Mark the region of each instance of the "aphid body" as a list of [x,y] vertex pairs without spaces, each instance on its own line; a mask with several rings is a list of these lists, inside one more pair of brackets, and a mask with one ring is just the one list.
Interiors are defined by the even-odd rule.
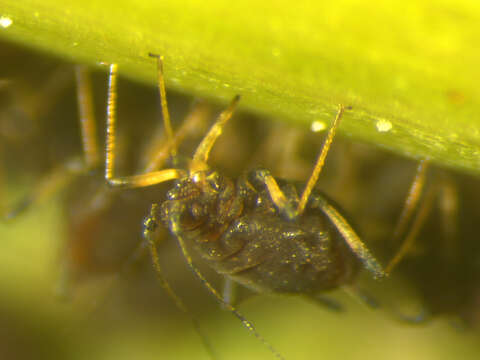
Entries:
[[[255,170],[235,180],[229,178],[210,168],[207,162],[210,151],[238,104],[239,96],[235,97],[227,109],[223,111],[198,146],[187,166],[158,170],[131,176],[119,177],[114,175],[116,105],[116,73],[117,67],[114,63],[110,68],[109,95],[108,101],[105,178],[110,186],[125,188],[146,187],[175,179],[174,187],[167,193],[167,199],[161,204],[153,203],[149,216],[144,220],[144,235],[150,244],[153,262],[158,273],[162,276],[155,245],[155,231],[162,221],[175,236],[189,266],[208,289],[224,306],[232,312],[279,358],[284,358],[257,333],[252,323],[245,319],[206,279],[193,262],[189,252],[192,247],[217,272],[258,292],[300,293],[313,295],[351,283],[362,264],[378,278],[385,275],[383,269],[346,220],[324,195],[313,191],[335,133],[345,108],[340,106],[334,122],[329,131],[312,174],[302,193],[298,193],[296,186],[286,181],[277,182],[268,170]],[[174,164],[178,164],[174,134],[170,124],[163,74],[162,57],[151,55],[158,59],[159,89],[165,128]]]
[[183,240],[194,247],[215,271],[259,292],[275,292],[312,294],[349,284],[360,268],[360,261],[379,278],[384,275],[382,268],[344,218],[324,196],[313,190],[344,108],[340,106],[336,119],[328,135],[312,175],[300,197],[295,185],[285,181],[277,182],[267,169],[254,170],[234,181],[209,168],[207,161],[209,152],[226,121],[230,118],[240,97],[236,97],[213,126],[197,149],[187,171],[179,170],[172,176],[179,178],[167,195],[167,200],[160,206],[154,205],[147,226],[159,219],[177,236],[185,256],[189,259]]
[[[345,108],[340,106],[334,122],[329,131],[311,176],[304,188],[284,180],[277,180],[265,169],[254,170],[235,179],[228,178],[208,165],[209,153],[227,121],[231,118],[239,100],[238,95],[220,116],[203,139],[186,166],[182,167],[176,153],[177,144],[189,133],[184,129],[174,134],[169,121],[161,57],[156,56],[158,61],[160,96],[167,142],[144,169],[137,175],[119,177],[114,174],[114,160],[119,155],[115,148],[116,96],[116,64],[110,66],[109,94],[107,111],[105,173],[106,183],[115,188],[140,188],[175,180],[173,187],[167,194],[167,199],[161,204],[154,203],[144,223],[144,236],[149,243],[154,265],[162,285],[183,312],[188,312],[183,303],[175,294],[162,274],[156,248],[156,229],[162,223],[174,234],[190,267],[207,288],[223,305],[237,316],[278,358],[282,358],[256,331],[252,324],[215,290],[194,264],[189,252],[192,248],[218,273],[260,293],[270,292],[302,294],[313,297],[322,292],[351,284],[362,267],[366,267],[377,279],[387,274],[344,217],[327,197],[314,188]],[[86,158],[86,164],[79,173],[98,167],[99,157],[94,140],[92,116],[87,114],[82,136]],[[166,151],[170,153],[175,167],[157,170],[164,161]],[[47,192],[40,187],[39,194]],[[192,319],[197,330],[196,319]]]
[[[277,208],[264,184],[260,179],[266,174],[264,170],[254,171],[234,181],[214,171],[207,170],[192,177],[186,177],[176,181],[174,188],[167,193],[168,200],[163,203],[160,209],[160,217],[164,223],[176,232],[180,231],[188,246],[193,246],[201,255],[206,262],[218,272],[258,292],[317,293],[350,283],[360,268],[358,257],[351,251],[336,228],[322,212],[319,205],[326,200],[319,194],[313,194],[310,198],[305,211],[301,216],[290,219]],[[296,187],[284,181],[280,186],[281,191],[293,202],[299,202]]]
[[236,97],[216,122],[198,147],[186,171],[181,169],[167,169],[155,173],[134,176],[130,179],[124,178],[106,178],[114,185],[144,186],[142,182],[177,179],[173,188],[168,192],[166,201],[160,206],[154,203],[150,216],[146,221],[146,236],[162,221],[178,239],[189,264],[193,266],[186,247],[193,246],[215,271],[259,292],[275,292],[312,294],[349,284],[359,270],[360,261],[378,277],[385,275],[382,268],[344,218],[322,194],[312,192],[340,119],[344,111],[342,105],[328,135],[313,174],[300,197],[295,186],[285,181],[279,184],[267,170],[255,170],[234,181],[209,168],[207,161],[210,150],[221,132],[224,125],[231,116],[240,97]]

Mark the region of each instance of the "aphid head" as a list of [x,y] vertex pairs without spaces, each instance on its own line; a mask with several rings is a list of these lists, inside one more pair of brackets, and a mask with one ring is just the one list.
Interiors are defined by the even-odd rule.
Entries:
[[216,171],[212,170],[206,171],[201,171],[193,173],[190,177],[192,181],[205,195],[210,196],[215,196],[221,190],[223,181],[223,177]]
[[225,188],[225,179],[217,171],[212,170],[198,171],[191,174],[176,181],[174,186],[167,194],[167,200],[174,200],[187,201],[195,199],[199,201],[208,202],[214,201]]
[[234,184],[214,170],[199,171],[176,181],[174,186],[167,194],[167,200],[162,205],[162,217],[168,224],[173,213],[179,214],[182,229],[193,229],[207,223],[216,223],[220,219],[224,217],[224,213],[230,208],[225,204],[229,204],[230,199],[234,192],[233,190]]

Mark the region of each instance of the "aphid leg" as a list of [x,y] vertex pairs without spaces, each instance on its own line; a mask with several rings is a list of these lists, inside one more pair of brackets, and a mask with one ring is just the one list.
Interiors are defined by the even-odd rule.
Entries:
[[[188,265],[194,273],[206,288],[216,299],[220,304],[223,307],[235,315],[249,331],[251,331],[257,339],[261,342],[279,359],[285,359],[272,345],[270,345],[256,329],[252,322],[247,319],[231,304],[227,303],[219,292],[215,289],[194,264],[185,244],[181,230],[180,215],[182,212],[182,208],[183,204],[177,204],[177,208],[171,207],[170,212],[169,227],[177,239],[183,255],[186,260]],[[151,221],[158,223],[155,219],[155,215],[150,216]],[[153,208],[158,206],[154,204],[152,207],[152,214],[156,210]]]
[[386,276],[387,275],[380,264],[346,220],[328,201],[328,200],[319,194],[315,194],[311,199],[311,206],[320,210],[326,215],[335,226],[337,230],[351,249],[363,263],[366,268],[374,275],[374,278],[378,279]]
[[[92,104],[92,91],[88,74],[84,68],[77,67],[76,71],[77,77],[76,85],[77,83],[78,102],[80,118],[81,135],[84,152],[84,159],[73,158],[55,169],[41,179],[35,189],[22,200],[4,213],[2,218],[6,220],[10,220],[16,217],[33,205],[41,202],[67,186],[73,179],[98,165],[98,156],[99,152],[95,137],[95,119],[93,115]],[[56,84],[50,91],[58,90]]]
[[63,65],[57,67],[40,86],[32,89],[21,86],[15,86],[13,81],[8,79],[0,80],[0,90],[4,90],[4,87],[9,87],[6,94],[8,101],[8,105],[2,107],[0,111],[0,120],[2,128],[1,137],[15,141],[26,141],[33,135],[37,135],[36,132],[43,124],[39,122],[47,121],[46,116],[62,97],[61,96],[72,82],[72,74],[70,66]]
[[[78,268],[82,268],[85,260],[81,254],[96,252],[92,247],[95,242],[91,241],[89,236],[78,238],[74,236],[67,241],[63,242],[59,258],[60,264],[60,273],[56,289],[56,295],[62,299],[67,300],[71,298],[73,287],[77,278]],[[102,186],[96,191],[92,197],[82,203],[82,214],[76,214],[81,218],[88,214],[88,217],[102,215],[103,211],[108,211],[111,204],[115,196],[114,192]]]
[[117,64],[110,64],[110,70],[108,90],[107,115],[106,146],[105,171],[105,178],[108,184],[114,187],[131,188],[144,187],[179,178],[186,175],[184,171],[176,169],[167,169],[158,171],[154,171],[143,174],[123,177],[118,177],[114,176],[114,164],[116,155],[115,148],[115,139],[116,135],[115,131],[116,123],[116,100]]
[[306,298],[318,305],[328,308],[328,310],[336,312],[344,312],[345,310],[344,306],[338,301],[328,296],[317,294],[319,295],[309,296]]
[[354,285],[344,285],[346,286],[342,286],[342,290],[349,295],[363,304],[367,306],[372,309],[376,309],[380,307],[380,305],[377,300],[372,297],[372,296],[361,289],[360,289]]
[[7,213],[7,209],[5,208],[6,204],[6,190],[5,185],[6,187],[5,179],[5,175],[4,164],[1,157],[3,154],[0,153],[0,219],[4,220],[3,219],[3,215]]
[[342,117],[345,110],[344,106],[340,104],[336,117],[328,133],[316,162],[314,169],[306,185],[299,202],[296,211],[298,215],[302,214],[305,209],[311,193],[317,181],[324,164],[327,155],[330,147],[335,135],[336,130]]
[[393,315],[397,321],[400,321],[405,323],[414,325],[423,324],[431,320],[433,315],[429,313],[426,309],[422,309],[418,314],[414,315],[409,315],[402,313],[398,311],[393,311]]
[[426,191],[425,197],[418,210],[412,222],[411,227],[399,249],[395,255],[391,260],[387,266],[385,270],[387,274],[390,274],[393,270],[408,252],[411,248],[428,215],[431,211],[437,190],[435,187],[431,187]]
[[[106,303],[115,287],[116,284],[121,280],[122,276],[132,269],[134,265],[141,261],[145,254],[146,246],[145,241],[142,241],[128,255],[121,265],[120,269],[112,274],[113,275],[105,289],[103,296],[95,298],[87,312],[87,317],[85,320],[93,319],[94,314]],[[69,299],[71,292],[72,272],[71,265],[71,259],[66,259],[62,258],[62,269],[56,290],[57,295],[64,299]],[[85,206],[98,208],[98,202],[103,202],[99,205],[107,209],[110,203],[112,192],[101,188],[95,196],[96,200],[90,202]],[[75,252],[67,243],[67,248],[63,250],[66,255]],[[103,200],[97,200],[100,196]],[[92,205],[95,201],[97,204]]]
[[296,206],[298,199],[288,199],[287,197],[280,188],[276,180],[271,174],[269,170],[263,169],[259,169],[254,172],[254,176],[257,181],[259,181],[265,185],[268,191],[273,202],[279,211],[285,216],[289,219],[294,219],[297,217]]
[[[443,226],[443,243],[439,244],[440,252],[444,257],[445,266],[456,266],[457,256],[457,248],[455,243],[457,227],[458,205],[457,190],[454,184],[449,177],[445,175],[439,182],[428,188],[411,224],[410,229],[397,253],[386,269],[391,272],[412,247],[421,229],[433,207],[435,200],[437,200],[442,219],[441,223]],[[397,310],[393,310],[393,314],[397,320],[411,324],[419,324],[427,322],[432,319],[432,314],[424,308],[416,315],[407,315]]]
[[156,217],[158,205],[154,203],[151,208],[150,215],[145,219],[143,236],[148,243],[153,265],[160,285],[166,292],[174,302],[178,309],[189,317],[206,350],[212,359],[216,359],[217,357],[214,353],[213,347],[211,345],[199,324],[198,320],[193,316],[179,296],[175,292],[168,281],[165,276],[159,260],[158,253],[155,242],[155,234],[158,227],[158,220]]
[[458,260],[458,244],[456,241],[458,238],[458,211],[459,207],[458,190],[453,180],[450,176],[443,174],[441,180],[439,198],[439,206],[442,219],[441,223],[443,227],[443,232],[445,235],[443,236],[442,253],[446,260],[450,262]]
[[404,233],[416,209],[424,188],[429,163],[428,160],[421,160],[418,165],[414,179],[411,185],[401,213],[396,225],[394,231],[392,238],[393,243],[396,243],[401,237]]
[[81,132],[82,144],[85,162],[86,167],[90,169],[97,167],[100,163],[100,153],[96,135],[96,121],[94,115],[92,96],[91,97],[92,91],[91,79],[85,66],[76,66],[75,70],[77,89],[77,98]]
[[31,119],[36,120],[44,117],[61,98],[61,96],[72,82],[72,75],[70,66],[59,66],[40,89],[35,89],[35,93],[33,96],[30,94],[24,94],[22,101],[27,100],[27,104],[21,107],[25,109],[29,109],[29,114],[27,114]]
[[[96,131],[97,125],[94,113],[93,103],[91,78],[88,70],[85,66],[77,65],[75,68],[75,79],[77,94],[78,114],[81,133],[80,133],[83,152],[82,170],[75,175],[79,175],[93,169],[97,168],[100,164],[100,152],[97,140],[97,133]],[[74,244],[67,242],[63,250],[64,254],[61,258],[62,262],[61,267],[61,272],[56,290],[58,296],[64,298],[68,298],[71,292],[70,288],[72,273],[72,258],[67,256],[75,252],[71,248]],[[108,193],[102,188],[85,207],[97,212],[101,208],[106,208],[109,204],[111,199]]]
[[17,217],[34,205],[38,204],[54,195],[55,193],[66,186],[78,174],[82,172],[83,168],[81,161],[71,160],[70,162],[58,167],[41,179],[31,192],[21,200],[12,206],[7,208],[2,215],[2,221],[10,221]]
[[226,303],[232,305],[236,304],[237,283],[228,277],[224,277],[223,288],[223,298],[225,302]]

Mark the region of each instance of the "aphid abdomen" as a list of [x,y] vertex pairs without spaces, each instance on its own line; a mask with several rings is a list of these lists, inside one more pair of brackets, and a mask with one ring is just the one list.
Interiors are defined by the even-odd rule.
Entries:
[[[331,289],[350,282],[359,269],[359,262],[357,258],[325,215],[317,209],[307,208],[304,214],[294,219],[287,219],[274,205],[267,190],[260,184],[248,181],[249,176],[238,179],[235,185],[229,180],[211,172],[201,186],[190,180],[180,180],[169,193],[169,199],[162,207],[162,217],[168,226],[173,213],[181,212],[180,219],[181,233],[187,243],[194,247],[212,268],[249,288],[259,292],[306,293],[315,293]],[[292,185],[285,182],[280,186],[290,201],[295,202],[297,198],[295,189]]]
[[286,221],[275,214],[260,214],[253,212],[236,220],[219,240],[220,244],[228,239],[228,243],[234,243],[233,239],[243,243],[243,247],[233,255],[222,260],[213,265],[218,272],[228,276],[247,287],[259,292],[304,293],[316,293],[332,289],[349,282],[358,269],[358,261],[350,251],[324,221],[321,216],[306,216],[296,221]]
[[[350,283],[360,268],[360,261],[350,249],[338,231],[324,213],[308,204],[303,214],[292,219],[274,205],[271,196],[264,183],[256,176],[264,170],[256,170],[249,173],[246,178],[241,178],[237,183],[238,192],[243,191],[246,200],[243,214],[230,228],[224,236],[241,236],[247,240],[243,249],[234,257],[224,260],[223,265],[241,256],[256,265],[244,270],[232,268],[230,272],[225,273],[246,286],[262,292],[307,293],[317,293]],[[287,181],[278,180],[281,191],[285,194],[286,202],[295,207],[298,202],[297,188]],[[245,194],[245,189],[250,189],[250,194]]]

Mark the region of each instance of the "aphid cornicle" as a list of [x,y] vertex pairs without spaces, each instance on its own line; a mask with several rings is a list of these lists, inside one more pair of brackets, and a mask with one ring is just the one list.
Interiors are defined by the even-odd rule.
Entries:
[[[210,151],[227,121],[231,118],[240,98],[236,96],[227,109],[223,111],[197,148],[186,168],[171,168],[132,176],[120,177],[114,175],[116,110],[116,64],[111,64],[110,69],[107,116],[106,167],[105,178],[110,186],[128,188],[149,186],[176,179],[172,189],[168,192],[166,201],[161,204],[153,204],[149,215],[145,221],[144,235],[151,245],[153,260],[160,272],[154,242],[155,229],[162,223],[167,226],[177,239],[188,264],[213,295],[264,342],[251,323],[247,320],[215,290],[193,263],[188,249],[194,248],[208,264],[219,273],[258,292],[270,292],[314,294],[351,283],[363,264],[377,279],[386,275],[381,266],[346,220],[325,196],[313,190],[319,175],[345,107],[340,105],[334,122],[328,134],[314,170],[302,193],[293,185],[285,181],[278,181],[266,170],[255,170],[236,180],[230,179],[209,167],[207,163]],[[176,155],[173,131],[171,127],[167,105],[163,75],[163,62],[160,56],[149,54],[158,60],[159,87],[166,134],[170,140],[172,158]],[[282,358],[274,349],[270,347],[277,357]]]

